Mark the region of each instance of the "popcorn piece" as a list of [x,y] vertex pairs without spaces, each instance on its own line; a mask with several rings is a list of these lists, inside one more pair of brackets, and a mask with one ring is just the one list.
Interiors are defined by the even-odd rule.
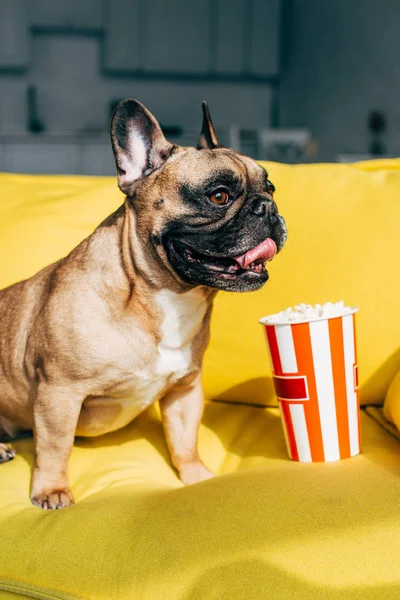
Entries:
[[271,323],[280,324],[301,322],[314,320],[320,318],[329,318],[343,316],[351,313],[353,309],[350,307],[346,307],[343,300],[334,303],[328,302],[322,305],[318,304],[312,305],[304,303],[297,305],[293,308],[289,307],[285,310],[264,318],[265,323]]

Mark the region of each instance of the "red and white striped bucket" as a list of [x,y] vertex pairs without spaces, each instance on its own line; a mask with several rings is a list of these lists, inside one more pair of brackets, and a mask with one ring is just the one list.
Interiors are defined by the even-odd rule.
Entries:
[[295,461],[308,462],[321,462],[334,461],[357,455],[360,451],[360,438],[358,372],[356,353],[355,326],[355,314],[358,309],[354,308],[351,313],[338,317],[323,317],[305,322],[289,324],[274,324],[273,319],[266,321],[267,317],[260,321],[265,327],[272,366],[274,386],[278,400],[289,457]]

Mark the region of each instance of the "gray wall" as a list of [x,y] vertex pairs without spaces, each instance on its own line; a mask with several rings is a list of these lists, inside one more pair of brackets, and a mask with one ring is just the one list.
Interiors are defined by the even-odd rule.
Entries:
[[321,150],[320,159],[327,160],[334,159],[338,153],[365,153],[368,146],[366,123],[368,112],[372,109],[380,109],[386,114],[388,123],[387,152],[396,154],[400,152],[400,0],[288,0],[285,14],[283,72],[280,93],[280,126],[309,127],[320,144]]

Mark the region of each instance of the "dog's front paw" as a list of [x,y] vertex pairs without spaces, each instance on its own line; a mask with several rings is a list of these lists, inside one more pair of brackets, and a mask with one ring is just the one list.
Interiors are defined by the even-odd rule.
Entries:
[[14,449],[10,447],[6,444],[0,443],[0,464],[8,462],[14,458],[16,453]]
[[73,495],[68,487],[60,489],[47,489],[42,491],[38,493],[32,493],[31,498],[31,502],[36,506],[45,510],[54,509],[60,509],[74,504]]
[[215,476],[201,461],[197,461],[192,463],[188,463],[180,467],[179,472],[179,476],[181,480],[185,485],[189,485],[203,481],[214,477]]

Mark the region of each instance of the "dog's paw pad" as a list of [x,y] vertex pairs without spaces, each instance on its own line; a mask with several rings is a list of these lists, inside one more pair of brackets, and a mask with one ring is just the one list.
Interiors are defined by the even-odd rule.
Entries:
[[34,505],[45,510],[57,510],[74,504],[73,496],[69,488],[63,488],[65,489],[48,490],[32,495],[31,500]]
[[10,461],[15,457],[16,453],[16,451],[12,448],[5,444],[0,443],[0,464],[5,463]]

